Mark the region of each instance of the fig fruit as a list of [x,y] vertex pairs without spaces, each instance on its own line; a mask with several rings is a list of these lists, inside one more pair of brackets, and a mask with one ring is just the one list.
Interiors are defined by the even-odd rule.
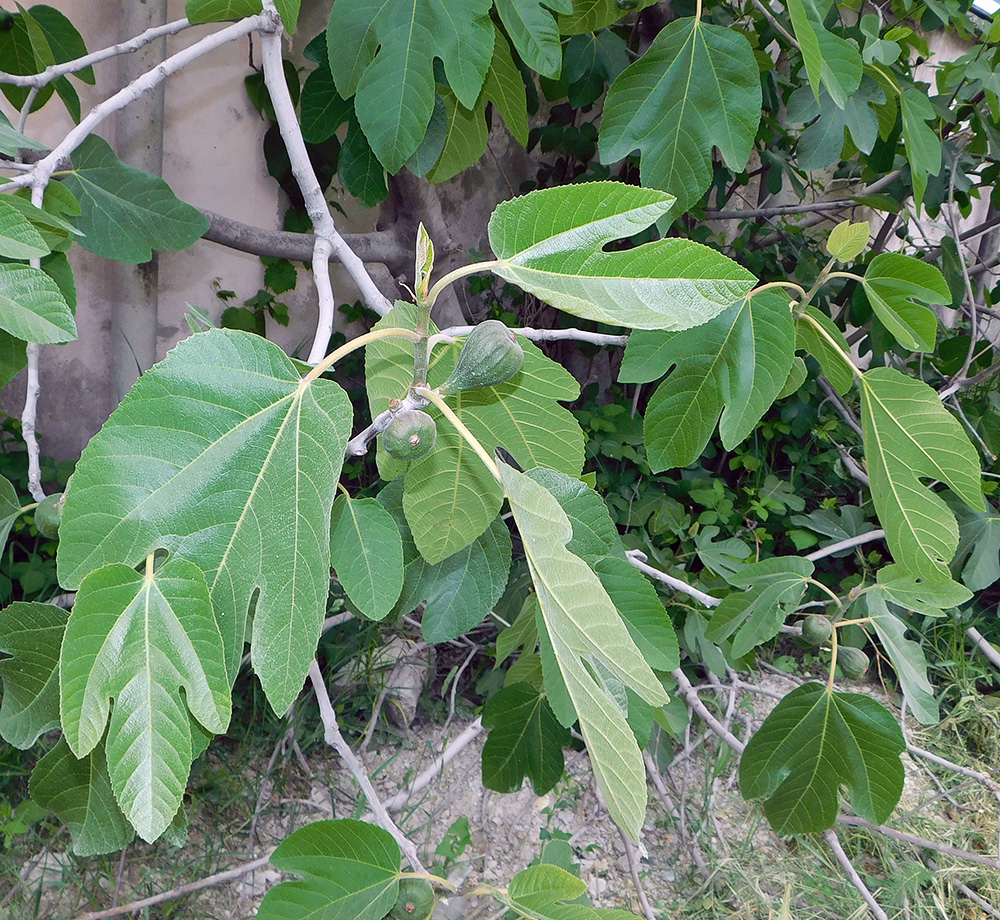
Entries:
[[870,662],[867,654],[860,649],[848,646],[841,646],[838,652],[837,661],[844,676],[851,680],[858,680],[862,678],[867,670]]
[[34,517],[35,524],[40,534],[48,539],[55,539],[58,535],[65,498],[65,493],[57,493],[48,496],[39,503],[35,510]]
[[433,911],[437,899],[430,883],[424,879],[402,878],[399,883],[398,895],[396,903],[388,915],[393,920],[427,920]]
[[497,320],[488,320],[475,327],[466,339],[453,372],[439,390],[445,396],[473,388],[495,385],[509,380],[521,370],[524,357],[522,348],[509,328]]
[[802,624],[802,635],[804,640],[812,645],[817,646],[829,641],[832,635],[833,628],[829,618],[818,614],[811,614],[805,618]]
[[412,461],[424,456],[433,448],[436,437],[436,424],[428,414],[420,410],[412,409],[403,409],[393,417],[381,435],[383,447],[391,457],[404,461]]

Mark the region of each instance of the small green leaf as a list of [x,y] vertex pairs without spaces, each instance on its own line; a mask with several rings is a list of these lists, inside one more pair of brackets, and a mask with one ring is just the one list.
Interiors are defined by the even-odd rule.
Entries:
[[765,798],[764,811],[775,832],[782,835],[820,832],[835,825],[838,787],[844,784],[850,793],[853,810],[864,819],[878,825],[886,820],[897,803],[903,788],[904,770],[899,758],[906,745],[899,726],[886,709],[864,694],[830,692],[819,683],[806,683],[781,700],[749,742],[742,756],[739,771],[741,791],[746,799]]
[[47,146],[17,131],[6,116],[0,113],[0,152],[13,160],[25,151],[48,151]]
[[436,184],[449,180],[479,160],[486,148],[488,136],[485,114],[486,96],[482,94],[471,108],[464,107],[454,94],[442,88],[438,94],[445,108],[446,126],[443,146],[437,162],[427,174],[428,181]]
[[988,504],[985,512],[972,510],[963,506],[958,509],[960,541],[953,564],[958,568],[963,584],[974,591],[980,591],[1000,580],[1000,516],[994,506]]
[[427,602],[421,624],[424,641],[435,643],[451,640],[466,633],[487,617],[507,586],[511,557],[511,540],[506,526],[498,518],[470,544],[437,564],[429,564],[418,552],[405,519],[402,502],[402,483],[397,481],[384,488],[377,498],[393,518],[402,538],[403,564],[403,587],[395,609],[402,614],[409,613],[422,602]]
[[320,144],[332,137],[341,125],[349,120],[352,110],[352,103],[344,99],[337,93],[329,67],[324,63],[309,74],[302,89],[300,107],[303,137],[307,143]]
[[0,194],[0,256],[12,259],[25,260],[46,255],[51,249],[32,224],[12,202],[13,196]]
[[185,16],[191,23],[205,23],[210,22],[238,20],[261,12],[262,8],[261,0],[187,0],[185,7]]
[[543,795],[554,787],[563,774],[564,766],[563,748],[572,742],[569,730],[560,725],[544,698],[535,688],[525,683],[516,683],[503,687],[489,699],[483,712],[483,726],[490,731],[482,754],[482,783],[489,789],[503,793],[516,792],[521,788],[525,775],[529,778],[536,795]]
[[60,726],[58,676],[59,653],[69,612],[51,604],[15,602],[0,611],[0,651],[13,657],[0,659],[0,679],[3,683],[3,694],[0,706],[0,735],[8,742],[21,750],[31,747],[45,731]]
[[857,89],[863,74],[862,60],[858,49],[848,41],[826,30],[824,21],[829,2],[819,5],[812,0],[789,0],[789,11],[795,35],[799,42],[809,81],[815,95],[818,99],[821,85],[827,91],[837,106],[843,110],[848,99]]
[[[0,328],[0,391],[26,366],[27,362],[25,341],[8,333]],[[11,519],[7,520],[4,516],[4,506],[0,499],[0,546],[0,551],[5,544]],[[0,496],[4,490],[0,488]]]
[[850,349],[842,332],[827,315],[809,305],[805,312],[820,324],[823,328],[838,344],[839,348],[834,348],[827,339],[816,331],[811,324],[801,317],[796,317],[796,349],[805,351],[818,361],[825,375],[838,393],[845,394],[853,385],[853,374],[841,356],[841,352],[846,355],[850,354]]
[[586,893],[586,883],[576,876],[556,865],[540,864],[521,871],[511,881],[508,891],[508,903],[519,916],[536,920],[628,920],[636,915],[624,910],[614,909],[596,909],[578,901]]
[[108,143],[95,135],[89,135],[76,149],[73,156],[74,168],[63,181],[80,202],[82,212],[76,224],[85,233],[79,244],[95,255],[130,263],[149,262],[154,250],[179,250],[190,246],[208,230],[208,222],[198,210],[178,199],[162,179],[126,165],[116,157]]
[[713,250],[685,240],[663,239],[624,251],[608,252],[604,249],[611,241],[638,233],[664,215],[673,203],[672,195],[611,182],[591,182],[536,191],[500,204],[489,221],[489,242],[500,264],[491,271],[564,311],[588,319],[636,328],[680,330],[706,322],[751,290],[754,279],[745,269]]
[[[613,818],[633,837],[637,837],[645,817],[646,789],[641,756],[628,723],[606,685],[594,672],[599,666],[652,705],[663,705],[668,699],[660,683],[642,657],[597,576],[585,562],[566,548],[573,535],[570,521],[551,493],[528,477],[501,462],[500,469],[509,503],[520,533],[540,604],[540,618],[557,670],[545,669],[546,690],[551,693],[550,678],[560,680],[571,701],[592,760],[596,778]],[[553,705],[558,718],[567,725],[565,706]]]
[[913,182],[915,201],[918,209],[922,204],[929,176],[939,174],[942,168],[942,142],[936,131],[928,125],[928,121],[936,120],[936,114],[927,95],[914,87],[905,87],[899,97],[900,111],[902,119],[904,144]]
[[738,30],[702,22],[692,17],[676,19],[661,30],[642,57],[631,65],[614,81],[606,97],[600,132],[600,157],[608,165],[624,158],[637,149],[641,151],[640,172],[643,186],[663,189],[676,197],[673,214],[686,212],[710,186],[712,149],[718,147],[727,165],[734,171],[742,170],[748,161],[761,115],[761,87],[759,71],[749,40]]
[[879,319],[900,344],[914,351],[927,352],[934,351],[938,321],[935,312],[915,302],[930,305],[951,304],[951,293],[945,278],[936,267],[912,257],[897,253],[882,253],[874,258],[866,270],[863,283],[869,302]]
[[883,648],[888,655],[909,708],[918,721],[925,725],[935,725],[940,719],[938,704],[934,694],[934,689],[927,677],[927,664],[921,643],[905,638],[906,623],[890,611],[883,599],[870,592],[860,599],[859,603],[862,614],[871,617],[872,624]]
[[529,68],[546,77],[557,78],[562,67],[562,53],[559,31],[553,14],[573,14],[573,0],[495,0],[496,11],[521,58]]
[[22,507],[14,486],[4,477],[0,475],[0,553],[4,549],[13,523],[22,512]]
[[505,36],[497,32],[490,66],[485,79],[483,91],[486,98],[496,107],[511,133],[521,146],[527,147],[529,136],[529,129],[525,86],[522,77],[513,60],[510,46]]
[[385,169],[377,158],[360,126],[352,113],[349,118],[348,132],[339,154],[338,163],[338,173],[345,189],[366,207],[373,207],[381,203],[388,195],[388,189]]
[[[559,16],[558,23],[560,34],[564,36],[581,34],[589,32],[596,32],[620,20],[625,12],[617,0],[572,0],[572,13]],[[637,12],[654,4],[657,0],[637,0],[628,7]]]
[[845,144],[844,130],[848,129],[852,141],[856,147],[866,153],[871,153],[878,138],[879,125],[878,110],[886,101],[885,90],[873,79],[866,75],[856,91],[847,98],[843,108],[839,108],[826,90],[821,88],[818,101],[807,85],[795,90],[788,101],[787,120],[792,123],[810,123],[801,134],[795,149],[796,160],[803,169],[810,171],[824,169],[839,160]]
[[464,107],[471,110],[478,99],[492,56],[495,29],[489,18],[490,0],[337,0],[331,11],[327,33],[330,67],[337,89],[345,99],[355,95],[355,108],[362,128],[376,156],[387,171],[395,174],[419,147],[432,114],[435,92],[434,59],[440,59],[451,91]]
[[103,738],[107,724],[107,755],[110,774],[117,801],[141,837],[151,843],[167,828],[181,804],[193,755],[191,715],[213,734],[223,732],[229,723],[231,704],[223,644],[212,610],[206,580],[198,566],[174,557],[154,574],[141,575],[128,565],[112,564],[91,573],[82,581],[63,641],[59,675],[62,723],[67,742],[76,756],[88,755]]
[[777,635],[788,616],[800,602],[814,569],[813,563],[803,558],[792,556],[770,558],[747,566],[726,578],[734,587],[743,588],[743,593],[729,594],[713,612],[706,633],[708,639],[716,643],[733,636],[732,653],[735,658],[741,658],[753,649]]
[[[37,60],[29,35],[25,17],[18,12],[9,18],[0,32],[0,70],[15,75],[30,75],[43,71],[46,66]],[[3,84],[2,93],[16,110],[21,111],[28,100],[29,88]],[[32,112],[36,111],[46,104],[54,92],[54,87],[50,83],[38,92],[31,107]]]
[[397,897],[401,855],[398,845],[387,831],[356,820],[342,819],[314,822],[292,833],[272,852],[271,863],[277,870],[301,875],[305,880],[283,882],[267,892],[257,912],[257,920],[297,920],[306,916],[331,920],[381,920],[394,905]]
[[854,223],[849,220],[844,220],[835,226],[827,239],[826,248],[830,255],[844,263],[851,262],[867,248],[870,231],[869,221],[862,221]]
[[57,344],[72,341],[78,337],[75,321],[63,294],[53,279],[44,271],[27,265],[10,263],[0,263],[0,328],[25,341],[46,344]]
[[977,452],[959,423],[943,406],[934,390],[919,380],[912,379],[891,368],[877,368],[866,372],[860,380],[862,419],[866,459],[874,503],[895,560],[916,577],[940,580],[950,578],[947,567],[958,546],[958,527],[950,510],[940,497],[920,483],[921,477],[942,481],[973,509],[984,509]]
[[38,762],[31,774],[29,791],[33,800],[56,815],[70,829],[73,853],[80,857],[98,855],[120,850],[134,839],[134,831],[119,807],[113,792],[103,741],[81,760],[75,757],[64,738],[60,738],[55,747]]
[[374,498],[354,499],[342,494],[333,504],[330,538],[332,563],[338,578],[351,600],[365,616],[380,621],[390,612],[398,599],[403,585],[403,553],[400,532],[390,514]]
[[887,565],[878,570],[877,585],[870,589],[869,594],[894,604],[908,611],[915,611],[925,616],[944,617],[945,612],[969,601],[974,595],[968,588],[951,580],[929,580],[917,578],[898,565]]

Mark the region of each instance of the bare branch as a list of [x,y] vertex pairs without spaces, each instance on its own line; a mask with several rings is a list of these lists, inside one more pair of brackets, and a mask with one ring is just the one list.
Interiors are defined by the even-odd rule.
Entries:
[[803,556],[806,560],[814,562],[843,550],[885,538],[885,530],[878,529],[842,540]]
[[881,825],[873,825],[859,817],[840,815],[837,819],[837,824],[853,827],[858,827],[881,834],[895,840],[920,848],[937,852],[994,869],[1000,870],[1000,859],[989,857],[916,836]]
[[76,72],[115,56],[133,52],[161,38],[181,32],[193,25],[184,18],[162,25],[153,27],[130,39],[70,61],[51,65],[41,72],[33,75],[17,75],[0,72],[0,83],[24,87],[41,88],[61,76]]
[[696,690],[687,678],[683,671],[679,668],[671,672],[678,685],[678,692],[684,699],[689,709],[700,716],[708,725],[716,735],[738,753],[742,754],[746,746],[744,742],[737,738],[720,723],[701,701]]
[[315,659],[310,668],[309,677],[314,689],[324,727],[325,739],[339,754],[360,786],[377,823],[391,834],[414,870],[422,873],[426,871],[419,860],[415,846],[402,832],[392,819],[375,790],[365,769],[341,734],[337,720],[323,676]]
[[823,833],[824,839],[830,847],[836,859],[852,884],[857,890],[869,908],[876,920],[889,920],[888,916],[869,890],[846,854],[835,832],[831,829]]
[[721,599],[707,594],[689,585],[684,581],[652,567],[646,564],[646,556],[641,550],[633,550],[625,552],[628,560],[634,567],[648,576],[665,584],[677,591],[691,596],[707,607],[715,607],[721,603]]
[[[628,340],[628,335],[616,335],[596,333],[573,328],[561,329],[538,329],[530,327],[511,328],[511,331],[523,336],[532,341],[547,341],[570,340],[581,341],[596,345],[614,347],[624,347]],[[438,335],[443,337],[447,336],[452,338],[467,335],[473,330],[474,326],[453,326],[441,331]]]
[[619,835],[625,850],[626,857],[633,883],[635,889],[646,920],[656,920],[656,916],[650,904],[640,877],[638,861],[638,854],[636,846],[624,831],[616,823],[615,827]]
[[242,865],[150,897],[106,910],[89,912],[78,916],[74,920],[102,920],[127,914],[137,913],[143,909],[176,899],[206,888],[217,886],[236,879],[265,866],[269,863],[272,850],[268,854]]

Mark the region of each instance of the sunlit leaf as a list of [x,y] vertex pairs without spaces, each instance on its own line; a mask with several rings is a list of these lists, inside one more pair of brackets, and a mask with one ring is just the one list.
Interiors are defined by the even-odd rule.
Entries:
[[606,252],[605,247],[611,241],[640,232],[665,214],[674,202],[670,194],[608,182],[590,182],[536,191],[503,203],[494,211],[489,224],[489,241],[500,264],[492,267],[494,273],[564,311],[588,319],[636,328],[680,330],[706,322],[748,292],[755,281],[744,268],[715,251],[683,239],[664,239],[622,251]]
[[65,343],[77,339],[77,328],[72,314],[63,294],[53,279],[41,269],[14,263],[0,263],[0,328],[18,338],[30,342],[45,344]]
[[528,67],[544,76],[552,78],[557,77],[562,65],[562,51],[559,32],[555,19],[556,13],[569,15],[573,13],[573,0],[495,0],[496,11],[521,58]]
[[934,350],[938,323],[937,316],[928,306],[951,304],[951,293],[945,278],[936,267],[918,259],[897,253],[882,253],[874,258],[865,271],[863,285],[870,304],[881,322],[902,346],[914,351],[927,352]]
[[231,704],[222,639],[214,618],[204,575],[196,565],[175,557],[154,573],[140,574],[126,564],[111,564],[89,574],[81,583],[63,642],[59,673],[62,726],[70,748],[78,758],[89,754],[107,733],[107,760],[116,799],[142,839],[152,842],[164,832],[180,806],[194,754],[190,716],[194,716],[209,732],[220,733],[228,726]]
[[237,331],[212,329],[183,341],[166,359],[145,373],[86,449],[77,467],[64,511],[58,562],[61,585],[74,589],[89,572],[111,562],[139,563],[159,547],[195,563],[205,572],[226,648],[227,671],[234,680],[242,657],[248,610],[256,594],[251,657],[272,707],[283,713],[300,691],[318,640],[329,593],[330,515],[351,424],[350,402],[337,384],[321,378],[304,384],[294,364],[279,348],[261,337]]

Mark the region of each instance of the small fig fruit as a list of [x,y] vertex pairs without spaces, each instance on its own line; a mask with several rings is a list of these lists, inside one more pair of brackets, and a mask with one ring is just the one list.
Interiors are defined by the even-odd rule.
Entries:
[[811,614],[805,618],[802,624],[802,635],[804,640],[814,646],[821,645],[829,641],[832,635],[833,628],[829,618],[819,614]]
[[851,680],[858,680],[863,677],[868,668],[870,661],[866,653],[859,649],[848,646],[841,646],[838,651],[837,661],[844,676]]
[[433,911],[437,899],[430,883],[424,879],[404,878],[399,881],[398,897],[395,904],[388,916],[393,920],[427,920]]
[[34,517],[35,524],[40,534],[45,537],[51,539],[57,538],[65,499],[65,493],[57,493],[48,496],[39,503],[35,510]]
[[507,326],[496,320],[488,320],[475,327],[466,339],[453,372],[440,390],[445,396],[476,387],[492,386],[509,380],[521,370],[524,358],[523,351],[514,334]]
[[433,448],[436,437],[436,424],[428,414],[420,410],[410,409],[403,409],[394,416],[382,433],[382,445],[391,457],[404,461],[412,461],[424,456]]

